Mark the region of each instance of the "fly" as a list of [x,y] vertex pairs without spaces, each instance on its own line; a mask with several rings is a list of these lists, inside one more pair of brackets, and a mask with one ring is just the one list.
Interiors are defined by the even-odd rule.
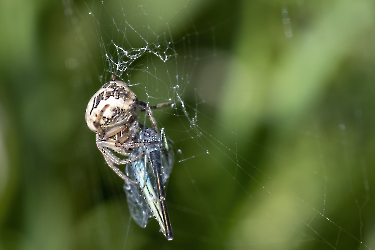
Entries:
[[126,194],[130,213],[135,222],[140,226],[144,228],[147,224],[150,217],[154,216],[160,226],[161,231],[169,241],[173,239],[173,233],[168,213],[165,196],[165,187],[173,166],[174,160],[174,156],[171,142],[167,140],[163,128],[160,134],[149,128],[142,127],[138,137],[136,141],[144,146],[132,149],[130,157],[136,156],[142,154],[142,157],[137,160],[126,165],[125,173],[131,180],[135,180],[136,182],[125,181],[124,189]]

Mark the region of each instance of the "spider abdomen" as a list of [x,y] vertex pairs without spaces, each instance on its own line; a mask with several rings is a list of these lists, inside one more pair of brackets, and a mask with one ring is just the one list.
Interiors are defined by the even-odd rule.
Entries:
[[90,100],[86,109],[85,119],[88,126],[93,132],[101,132],[106,129],[123,124],[127,124],[136,119],[139,112],[137,109],[137,97],[125,83],[120,81],[110,81],[97,91]]

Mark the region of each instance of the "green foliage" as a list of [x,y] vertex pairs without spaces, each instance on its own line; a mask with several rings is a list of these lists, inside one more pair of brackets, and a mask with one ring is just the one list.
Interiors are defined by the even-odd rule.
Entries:
[[[268,249],[375,249],[374,204],[371,188],[375,183],[374,131],[375,84],[375,11],[373,2],[368,0],[350,1],[147,1],[143,2],[114,0],[100,1],[1,1],[0,6],[0,225],[0,249]],[[166,241],[153,219],[144,230],[130,220],[122,182],[106,165],[95,145],[95,136],[86,126],[84,116],[88,100],[110,76],[104,52],[115,53],[112,41],[122,46],[145,46],[139,33],[151,44],[158,43],[165,47],[172,38],[172,46],[179,56],[164,63],[154,56],[147,56],[136,62],[124,78],[135,84],[134,91],[142,101],[149,95],[151,104],[171,98],[177,103],[177,110],[155,111],[156,120],[174,142],[175,150],[180,149],[168,186],[167,201],[175,237],[172,242]],[[177,83],[190,119],[197,115],[197,127],[190,124],[173,89]],[[126,22],[138,32],[131,30]]]

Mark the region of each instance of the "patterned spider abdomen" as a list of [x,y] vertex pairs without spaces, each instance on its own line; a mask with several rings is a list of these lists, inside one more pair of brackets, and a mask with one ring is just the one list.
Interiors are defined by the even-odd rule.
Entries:
[[123,82],[119,81],[110,81],[104,85],[94,94],[90,100],[86,109],[85,119],[88,126],[91,130],[97,133],[101,133],[107,129],[115,126],[126,125],[130,123],[137,118],[139,112],[137,102],[137,98],[133,91]]

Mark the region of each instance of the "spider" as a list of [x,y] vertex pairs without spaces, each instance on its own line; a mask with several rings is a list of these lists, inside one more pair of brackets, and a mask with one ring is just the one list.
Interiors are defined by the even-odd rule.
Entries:
[[[150,106],[146,103],[138,100],[134,92],[130,89],[126,83],[116,80],[115,76],[112,76],[110,81],[101,87],[91,98],[86,109],[85,117],[87,125],[92,131],[96,133],[96,144],[98,148],[102,153],[109,167],[120,177],[126,181],[132,183],[138,183],[124,174],[116,165],[121,165],[131,163],[137,161],[142,157],[143,151],[135,156],[130,153],[132,149],[160,143],[159,141],[137,142],[137,136],[140,130],[140,126],[138,119],[140,112],[146,112],[156,132],[158,132],[157,124],[152,114],[152,109],[156,109],[171,106],[173,103],[161,103],[154,106]],[[114,152],[120,155],[129,157],[125,159],[119,158]]]

